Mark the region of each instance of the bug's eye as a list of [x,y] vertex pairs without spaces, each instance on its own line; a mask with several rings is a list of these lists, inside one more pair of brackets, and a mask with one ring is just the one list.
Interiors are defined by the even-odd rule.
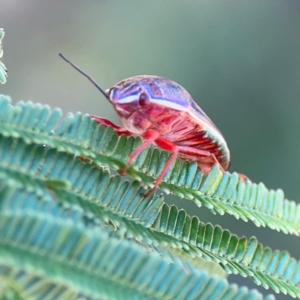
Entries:
[[139,99],[139,106],[143,107],[144,106],[147,104],[148,100],[148,95],[145,93],[141,93]]

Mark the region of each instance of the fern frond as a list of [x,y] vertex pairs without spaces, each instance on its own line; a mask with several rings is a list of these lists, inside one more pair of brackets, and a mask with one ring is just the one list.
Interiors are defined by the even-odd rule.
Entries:
[[16,268],[10,267],[6,265],[0,265],[0,278],[2,285],[2,291],[0,290],[1,299],[8,299],[21,300],[26,299],[30,300],[45,299],[53,300],[60,299],[78,299],[76,296],[76,292],[68,287],[40,276],[31,271],[27,272],[23,270],[17,270]]
[[[210,224],[201,223],[197,217],[191,217],[182,210],[178,211],[177,207],[164,204],[162,209],[163,199],[159,197],[151,197],[142,200],[141,190],[138,183],[134,181],[130,186],[128,182],[121,183],[120,176],[110,177],[109,173],[100,169],[92,168],[89,164],[84,165],[80,159],[75,159],[67,153],[58,153],[53,149],[46,150],[42,146],[27,145],[20,140],[0,137],[0,146],[3,150],[0,157],[0,177],[9,181],[15,186],[21,187],[38,195],[43,194],[46,201],[54,193],[59,201],[66,207],[80,208],[83,214],[82,218],[86,217],[94,222],[101,220],[112,223],[129,237],[133,237],[140,242],[156,247],[163,246],[168,252],[172,254],[173,249],[181,250],[179,257],[185,253],[192,257],[202,257],[208,261],[213,261],[221,264],[228,273],[240,274],[252,278],[257,284],[262,285],[266,288],[270,286],[277,292],[288,293],[293,296],[300,295],[299,279],[300,269],[300,264],[286,252],[273,252],[268,248],[264,248],[254,237],[248,241],[244,238],[239,238],[218,226],[214,227]],[[25,204],[21,203],[19,208],[7,201],[6,206],[2,203],[2,210],[13,210],[16,214],[19,209],[24,210],[26,206],[31,210],[40,209],[41,203],[34,206],[32,202]],[[45,182],[54,181],[65,183],[68,179],[68,184],[52,185],[50,195],[45,195]]]
[[[230,285],[224,280],[207,274],[191,267],[188,274],[183,271],[180,264],[176,261],[170,264],[156,254],[145,252],[142,248],[127,241],[121,241],[111,237],[104,228],[96,230],[86,225],[77,218],[76,213],[65,216],[65,220],[56,218],[57,214],[63,214],[58,206],[50,213],[48,209],[43,210],[41,205],[40,213],[19,210],[18,214],[5,209],[0,211],[0,265],[5,268],[24,271],[34,277],[39,276],[61,289],[65,286],[77,293],[81,292],[85,295],[97,298],[101,297],[133,299],[203,299],[209,296],[213,299],[224,297],[228,299],[263,299],[257,291],[250,292],[246,289],[239,289],[234,285]],[[17,203],[20,199],[19,193],[15,194],[14,189],[9,188],[6,195]],[[33,193],[26,193],[24,203],[32,202],[35,197]],[[11,283],[10,288],[15,285]],[[1,200],[6,201],[5,197]]]
[[231,234],[228,230],[224,230],[219,226],[214,226],[209,223],[205,224],[199,221],[197,217],[190,218],[183,210],[178,210],[176,206],[169,206],[165,204],[158,219],[153,226],[158,232],[164,233],[188,244],[191,250],[195,251],[197,249],[202,251],[202,257],[206,259],[221,263],[223,267],[228,273],[239,274],[245,277],[250,277],[256,284],[261,285],[267,289],[270,287],[277,293],[281,292],[292,296],[300,298],[300,262],[290,256],[287,251],[273,251],[259,243],[255,237],[250,238],[248,242],[246,238],[239,238],[235,235]]
[[[1,60],[0,61],[0,83],[4,84],[6,81],[7,74],[7,70],[4,64],[4,63],[1,62]],[[1,45],[2,40],[4,36],[4,32],[3,28],[0,28],[0,58],[2,58],[3,54],[3,51]]]
[[[85,164],[78,158],[76,159],[72,156],[66,153],[58,152],[53,149],[46,150],[44,146],[27,145],[19,139],[5,138],[0,135],[0,147],[2,150],[0,153],[0,181],[11,184],[15,187],[23,187],[29,192],[36,192],[38,195],[45,194],[45,190],[55,194],[61,203],[68,206],[81,207],[86,214],[86,217],[93,217],[97,215],[95,219],[99,219],[103,213],[103,209],[107,211],[108,216],[115,214],[139,223],[146,227],[150,227],[157,217],[163,204],[163,199],[162,195],[158,196],[151,195],[150,197],[144,198],[140,184],[136,181],[130,184],[128,181],[122,182],[120,176],[111,176],[108,171],[104,171],[98,168],[91,168],[91,165]],[[91,200],[95,202],[89,204]]]
[[[207,176],[203,176],[196,164],[187,162],[183,163],[177,160],[174,165],[167,173],[160,187],[176,195],[192,200],[199,206],[204,205],[210,209],[213,213],[230,214],[245,221],[251,220],[257,226],[267,226],[273,229],[296,235],[300,235],[300,205],[285,199],[282,191],[267,190],[265,186],[261,183],[257,185],[249,181],[245,182],[239,179],[237,174],[221,173],[216,165]],[[124,136],[118,137],[110,127],[106,128],[99,126],[87,115],[83,116],[79,112],[75,115],[69,114],[60,126],[55,126],[61,118],[61,110],[52,111],[46,106],[36,105],[20,102],[13,108],[9,103],[9,98],[0,97],[0,133],[6,136],[19,137],[28,143],[38,143],[45,144],[60,151],[66,151],[75,155],[85,156],[99,166],[117,169],[121,168],[131,152],[140,142],[139,138],[128,138]],[[168,157],[168,152],[159,152],[156,148],[150,147],[140,154],[133,166],[128,170],[128,174],[148,185],[156,178]]]

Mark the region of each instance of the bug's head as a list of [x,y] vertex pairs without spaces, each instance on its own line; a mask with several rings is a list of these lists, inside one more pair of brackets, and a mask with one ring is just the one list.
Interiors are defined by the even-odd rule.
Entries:
[[161,89],[154,80],[158,77],[145,75],[139,75],[141,76],[136,76],[125,79],[116,84],[108,90],[106,92],[110,101],[114,107],[119,117],[125,128],[135,133],[142,132],[154,123],[152,119],[159,111],[160,101],[155,102],[157,99],[162,97]]
[[182,111],[186,111],[190,105],[191,97],[180,85],[172,81],[162,77],[150,75],[139,75],[122,80],[111,88],[106,92],[110,101],[113,105],[124,127],[133,132],[137,132],[137,128],[142,128],[144,129],[155,126],[156,122],[155,120],[159,115],[164,116],[174,113],[174,110]]
[[147,87],[147,83],[140,80],[134,77],[132,77],[122,81],[118,83],[108,90],[106,92],[108,96],[111,103],[113,104],[119,115],[127,115],[132,113],[145,107],[150,103],[151,95]]

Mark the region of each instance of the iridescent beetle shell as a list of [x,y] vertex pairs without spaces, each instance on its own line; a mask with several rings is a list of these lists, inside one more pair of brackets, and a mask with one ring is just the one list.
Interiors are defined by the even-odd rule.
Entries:
[[[108,98],[113,105],[124,127],[130,132],[140,135],[150,129],[153,129],[159,132],[160,136],[174,143],[179,146],[186,146],[198,149],[206,150],[213,154],[224,170],[228,169],[230,161],[230,153],[225,140],[221,133],[205,113],[196,103],[185,89],[175,82],[162,77],[142,75],[128,78],[121,81],[108,90]],[[179,152],[179,157],[184,160],[190,160],[197,161],[202,170],[206,172],[210,170],[212,166],[216,162],[209,157],[198,157]]]

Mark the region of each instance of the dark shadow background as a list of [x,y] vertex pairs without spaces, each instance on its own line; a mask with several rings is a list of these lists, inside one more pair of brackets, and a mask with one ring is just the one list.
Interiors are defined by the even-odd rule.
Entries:
[[[105,117],[118,122],[115,112],[100,93],[84,78],[72,69],[57,56],[60,51],[80,66],[106,89],[126,77],[141,74],[160,75],[176,81],[186,88],[219,128],[228,142],[232,158],[231,170],[244,173],[254,182],[264,182],[268,188],[282,188],[287,198],[299,202],[300,182],[299,173],[300,161],[299,157],[300,139],[300,0],[184,0],[147,1],[129,0],[125,1],[35,0],[0,0],[0,27],[4,28],[6,35],[3,41],[4,61],[9,71],[8,83],[0,88],[0,92],[11,96],[14,102],[21,100],[30,100],[61,107],[65,113],[80,111]],[[228,216],[213,216],[206,208],[198,208],[190,201],[168,197],[168,201],[186,209],[191,215],[196,213],[202,221],[218,224],[241,236],[257,236],[262,243],[275,249],[288,249],[293,256],[299,259],[299,238],[256,227],[251,223],[245,223]],[[232,275],[231,281],[254,287],[251,281]],[[280,295],[277,299],[291,299]]]

